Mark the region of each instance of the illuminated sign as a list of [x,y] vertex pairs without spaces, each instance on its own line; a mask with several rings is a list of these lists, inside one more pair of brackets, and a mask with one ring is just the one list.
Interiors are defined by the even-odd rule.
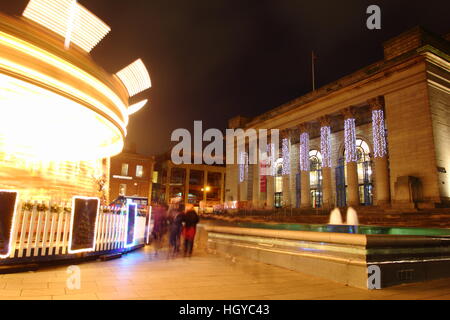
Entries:
[[127,229],[125,243],[125,247],[128,248],[133,246],[135,242],[135,229],[138,210],[137,205],[138,204],[129,202],[126,204],[127,208]]
[[91,252],[95,250],[95,238],[97,230],[97,219],[99,214],[100,204],[100,199],[96,198],[82,197],[74,197],[73,199],[69,241],[69,254],[73,254],[85,252]]
[[15,219],[17,210],[18,200],[18,192],[12,191],[0,190],[0,259],[4,259],[9,257],[11,253],[13,228],[15,224]]
[[127,180],[131,180],[134,178],[126,176],[113,175],[113,178],[118,179]]

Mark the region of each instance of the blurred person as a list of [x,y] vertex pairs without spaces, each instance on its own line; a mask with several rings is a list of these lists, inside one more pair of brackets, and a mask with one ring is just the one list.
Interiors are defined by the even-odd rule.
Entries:
[[194,209],[194,207],[191,203],[186,206],[186,212],[184,216],[184,226],[183,230],[184,246],[184,256],[191,256],[193,251],[194,242],[196,233],[196,227],[199,221],[199,217]]
[[169,256],[175,256],[179,253],[180,247],[180,240],[183,226],[184,216],[184,205],[180,203],[176,204],[178,205],[173,205],[169,212],[170,229],[169,240],[169,245],[170,247],[169,252]]
[[163,238],[167,231],[167,214],[168,206],[164,204],[158,204],[154,209],[153,213],[154,221],[154,225],[153,229],[152,234],[154,241],[155,256],[157,256],[159,251],[163,246]]

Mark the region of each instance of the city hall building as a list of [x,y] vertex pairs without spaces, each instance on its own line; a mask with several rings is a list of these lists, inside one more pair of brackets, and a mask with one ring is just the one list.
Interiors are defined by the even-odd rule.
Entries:
[[243,164],[227,165],[225,201],[253,208],[325,208],[355,206],[374,206],[403,209],[446,207],[450,206],[450,55],[449,36],[439,36],[417,27],[384,43],[384,59],[324,87],[254,118],[237,117],[229,120],[230,129],[280,129],[279,153],[272,155],[272,169],[268,176],[260,165]]

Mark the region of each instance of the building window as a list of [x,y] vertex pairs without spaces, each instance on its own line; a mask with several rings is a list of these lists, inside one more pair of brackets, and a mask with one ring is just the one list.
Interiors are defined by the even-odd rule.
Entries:
[[197,186],[204,186],[204,171],[192,170],[190,172],[189,183],[190,185]]
[[170,184],[173,185],[183,185],[185,184],[186,170],[182,168],[172,168],[171,175]]
[[[371,154],[369,146],[364,140],[358,139],[356,141],[357,165],[357,169],[359,188],[360,204],[363,205],[369,206],[373,204],[373,174],[372,169]],[[340,171],[336,173],[337,192],[338,194],[337,201],[338,206],[346,206],[347,190],[347,166],[340,159],[340,164],[336,169]],[[345,149],[344,154],[345,156]]]
[[157,184],[158,182],[158,172],[156,171],[153,172],[152,183]]
[[357,167],[359,186],[360,203],[363,205],[373,205],[373,193],[372,174],[372,170],[371,155],[369,146],[364,140],[358,139],[356,143],[357,151]]
[[136,177],[141,178],[142,178],[144,173],[143,166],[141,165],[137,165],[136,170]]
[[322,205],[322,157],[321,153],[317,150],[312,150],[309,155],[310,157],[310,183],[311,201],[313,208],[320,208]]
[[213,187],[221,187],[222,177],[222,173],[210,172],[208,172],[207,181],[207,185]]
[[274,204],[275,208],[281,208],[283,205],[282,201],[283,197],[283,160],[279,159],[276,164],[275,169],[276,167],[275,175],[276,173],[275,180],[275,195]]
[[126,184],[120,184],[119,189],[119,195],[122,196],[126,196],[126,192],[127,186]]
[[123,163],[122,166],[121,171],[121,175],[124,176],[128,176],[128,171],[129,165],[125,163]]

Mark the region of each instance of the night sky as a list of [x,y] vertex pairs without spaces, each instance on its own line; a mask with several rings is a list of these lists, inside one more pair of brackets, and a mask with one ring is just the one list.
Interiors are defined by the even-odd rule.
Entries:
[[[94,59],[108,71],[114,73],[140,57],[149,68],[154,88],[137,96],[136,101],[147,97],[151,102],[130,120],[128,141],[136,143],[140,153],[150,155],[159,154],[168,150],[171,134],[174,129],[183,128],[192,129],[194,120],[203,120],[205,128],[225,129],[229,119],[237,115],[255,116],[311,91],[311,51],[314,50],[319,58],[317,62],[317,85],[322,86],[383,58],[382,42],[418,24],[439,34],[450,33],[450,1],[446,0],[396,0],[376,1],[354,0],[316,0],[312,1],[276,0],[185,0],[181,1],[163,0],[80,0],[82,4],[111,26],[112,31],[92,52]],[[366,28],[366,8],[373,3],[382,8],[382,30],[371,31]],[[0,11],[20,16],[28,0],[0,0]]]

